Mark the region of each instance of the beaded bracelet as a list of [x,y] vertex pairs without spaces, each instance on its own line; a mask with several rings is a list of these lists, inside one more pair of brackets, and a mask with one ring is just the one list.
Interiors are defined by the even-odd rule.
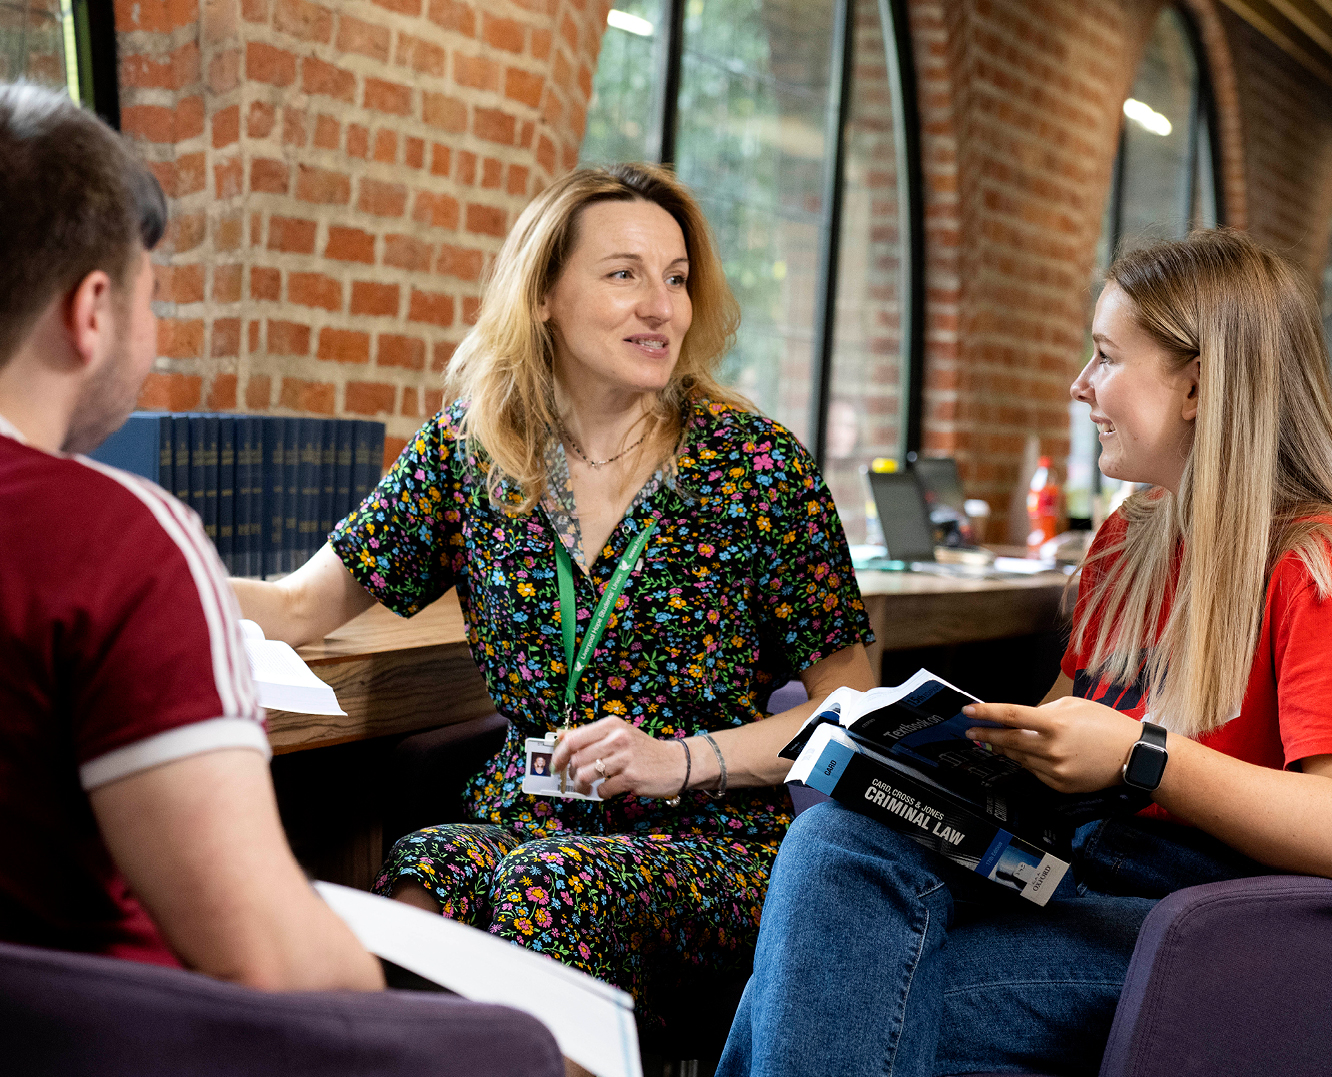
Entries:
[[708,742],[717,758],[720,772],[719,787],[716,793],[705,790],[706,794],[713,799],[720,799],[726,794],[728,777],[726,763],[722,754],[711,733],[704,732],[700,734]]
[[682,794],[687,790],[692,768],[691,753],[686,741],[682,738],[678,742],[684,750],[686,758],[686,773],[680,791],[673,797],[666,799],[665,803],[671,807],[675,807],[680,804]]

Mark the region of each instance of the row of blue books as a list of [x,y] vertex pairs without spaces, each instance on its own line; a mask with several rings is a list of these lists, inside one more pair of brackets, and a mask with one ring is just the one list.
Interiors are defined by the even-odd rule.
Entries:
[[137,412],[90,457],[152,480],[196,510],[231,575],[262,577],[296,570],[322,546],[330,530],[368,495],[381,477],[385,424],[362,420],[275,417],[217,413]]

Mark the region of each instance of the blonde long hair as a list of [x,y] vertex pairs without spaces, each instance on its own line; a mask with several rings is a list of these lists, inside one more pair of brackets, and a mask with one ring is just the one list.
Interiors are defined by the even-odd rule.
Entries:
[[[747,400],[717,382],[716,371],[733,342],[740,320],[739,306],[729,289],[707,220],[687,188],[666,170],[646,164],[622,164],[607,168],[577,170],[557,180],[525,209],[504,242],[486,286],[478,320],[456,351],[445,373],[448,397],[470,401],[462,426],[470,448],[489,464],[487,483],[493,501],[516,513],[528,512],[546,492],[545,447],[558,418],[554,395],[552,330],[540,317],[540,307],[577,243],[579,218],[583,209],[596,202],[644,200],[668,211],[682,229],[690,264],[687,285],[694,315],[671,380],[658,397],[651,412],[648,442],[679,437],[684,403],[691,393],[752,411]],[[507,481],[521,492],[521,505],[498,497],[499,486]]]
[[[1278,558],[1293,549],[1308,568],[1321,600],[1332,590],[1331,529],[1307,517],[1332,511],[1332,389],[1317,302],[1307,282],[1291,266],[1238,231],[1216,229],[1126,254],[1106,274],[1132,300],[1137,324],[1163,348],[1172,371],[1200,361],[1199,406],[1192,445],[1177,496],[1161,488],[1135,494],[1123,504],[1128,527],[1122,540],[1096,557],[1111,561],[1074,628],[1074,644],[1084,652],[1091,643],[1090,669],[1121,685],[1143,676],[1154,721],[1191,737],[1215,730],[1238,713],[1249,677],[1271,572]],[[1100,628],[1094,640],[1087,638],[1098,616]],[[1177,580],[1171,584],[1176,556],[1180,559]]]

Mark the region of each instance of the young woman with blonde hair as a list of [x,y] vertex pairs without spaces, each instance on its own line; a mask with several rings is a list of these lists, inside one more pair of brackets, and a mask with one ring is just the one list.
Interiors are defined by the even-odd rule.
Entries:
[[[337,527],[314,561],[278,584],[235,581],[242,608],[272,635],[294,644],[320,636],[377,601],[408,617],[456,586],[474,657],[511,729],[504,747],[466,785],[470,822],[430,827],[398,842],[377,884],[378,891],[480,926],[633,991],[647,1026],[657,1023],[659,999],[683,969],[726,971],[749,961],[770,863],[791,816],[778,751],[812,709],[812,703],[773,717],[764,712],[773,689],[798,675],[816,699],[843,682],[869,687],[868,627],[835,507],[809,455],[792,435],[720,385],[715,376],[739,317],[703,215],[686,189],[668,173],[647,165],[574,172],[551,185],[523,212],[498,255],[477,322],[449,364],[447,409],[424,425],[371,497]],[[600,802],[524,794],[525,740],[563,729],[549,771],[572,770],[566,788],[586,793],[599,781]]]
[[[1128,254],[1111,267],[1093,324],[1094,355],[1071,388],[1100,426],[1102,472],[1148,486],[1105,523],[1084,565],[1071,642],[1055,685],[1040,708],[983,703],[968,710],[1003,727],[968,731],[1062,792],[1095,791],[1125,781],[1149,792],[1154,803],[1138,816],[1091,824],[1078,832],[1072,873],[1043,910],[1009,897],[890,829],[829,802],[809,809],[794,822],[773,871],[755,966],[718,1074],[787,1075],[837,1073],[923,1075],[1005,1070],[1095,1074],[1140,924],[1157,899],[1186,885],[1275,871],[1332,876],[1332,600],[1332,391],[1317,305],[1308,286],[1290,266],[1239,233],[1215,230]],[[858,997],[846,1005],[847,976],[855,976]]]

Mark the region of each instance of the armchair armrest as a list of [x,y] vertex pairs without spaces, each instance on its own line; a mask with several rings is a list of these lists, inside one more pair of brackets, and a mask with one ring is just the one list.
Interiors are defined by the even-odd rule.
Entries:
[[95,955],[77,954],[0,943],[0,1055],[7,1071],[38,1077],[211,1077],[243,1073],[251,1077],[388,1077],[401,1074],[471,1077],[561,1077],[565,1069],[552,1035],[534,1018],[506,1007],[476,1003],[451,995],[408,992],[267,993],[209,979],[199,974]]
[[1332,1070],[1332,1053],[1326,1033],[1332,995],[1332,880],[1299,876],[1264,876],[1190,887],[1165,897],[1149,915],[1140,933],[1104,1055],[1099,1077],[1184,1077],[1216,1073],[1234,1077],[1313,1077]]

